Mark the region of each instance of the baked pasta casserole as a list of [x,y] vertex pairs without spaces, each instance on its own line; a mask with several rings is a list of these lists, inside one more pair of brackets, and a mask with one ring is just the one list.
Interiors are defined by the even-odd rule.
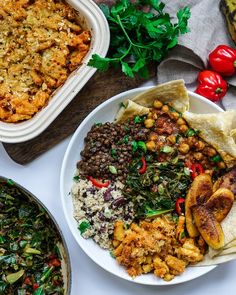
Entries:
[[17,122],[29,119],[46,105],[52,93],[65,82],[71,72],[75,70],[81,63],[89,49],[90,43],[90,32],[85,30],[81,27],[75,10],[64,1],[60,0],[0,0],[0,111],[0,121],[9,122]]

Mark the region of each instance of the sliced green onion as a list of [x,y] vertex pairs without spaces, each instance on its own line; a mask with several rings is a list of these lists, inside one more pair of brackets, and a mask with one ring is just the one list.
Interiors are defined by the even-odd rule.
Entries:
[[195,130],[191,128],[189,128],[185,133],[184,135],[187,137],[191,137],[196,135],[199,134],[200,131],[199,130]]
[[146,218],[153,218],[162,214],[165,214],[170,212],[174,210],[172,209],[167,209],[165,210],[151,210],[147,213],[145,215]]
[[173,153],[174,149],[170,146],[165,146],[161,148],[160,151],[164,153],[168,153],[166,154],[170,153]]
[[34,248],[26,247],[24,251],[25,253],[32,254],[41,254],[41,251],[38,250]]
[[109,167],[108,165],[109,171],[113,174],[117,174],[117,170],[115,166],[110,165]]
[[190,176],[190,172],[189,168],[185,167],[184,168],[184,173],[186,176]]
[[51,274],[54,268],[54,266],[51,266],[43,275],[40,280],[41,282],[45,282],[47,279]]
[[9,284],[13,284],[14,283],[18,280],[23,276],[25,271],[23,270],[21,270],[15,273],[12,273],[6,276],[6,279]]

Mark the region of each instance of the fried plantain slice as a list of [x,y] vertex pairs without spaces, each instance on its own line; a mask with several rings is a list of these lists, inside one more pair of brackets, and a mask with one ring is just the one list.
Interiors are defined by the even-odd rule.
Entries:
[[211,211],[213,215],[218,222],[221,222],[227,215],[232,207],[234,200],[234,195],[229,189],[223,188],[219,188],[208,200],[206,203],[206,208]]
[[192,207],[192,211],[194,220],[197,227],[200,233],[205,241],[210,247],[214,249],[218,249],[224,246],[224,234],[220,224],[215,218],[213,214],[203,205],[197,205]]
[[227,173],[221,177],[214,183],[214,187],[213,188],[215,192],[218,188],[226,188],[230,190],[235,196],[236,194],[236,167],[232,169]]
[[185,202],[185,209],[186,225],[189,236],[193,238],[198,236],[199,234],[197,227],[195,226],[191,210],[191,207],[197,204],[205,203],[212,194],[212,189],[213,185],[212,183],[211,176],[207,174],[201,174],[196,177],[192,183],[190,188],[187,194]]

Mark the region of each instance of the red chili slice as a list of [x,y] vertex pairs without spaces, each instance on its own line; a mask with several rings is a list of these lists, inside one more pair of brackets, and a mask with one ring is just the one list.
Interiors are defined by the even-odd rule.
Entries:
[[139,170],[140,175],[141,174],[144,174],[146,172],[147,166],[146,161],[144,156],[141,158],[142,166]]
[[99,188],[108,187],[110,183],[110,181],[104,182],[104,183],[99,181],[91,176],[88,177],[88,178],[92,183],[93,185]]
[[39,284],[36,284],[36,282],[33,286],[34,291],[35,290],[39,288]]
[[184,215],[184,213],[182,209],[181,205],[184,205],[185,201],[185,199],[183,198],[179,198],[176,200],[175,209],[178,215]]
[[202,165],[199,163],[194,163],[193,165],[192,163],[191,170],[191,175],[193,181],[199,174],[200,174],[204,173],[204,169]]

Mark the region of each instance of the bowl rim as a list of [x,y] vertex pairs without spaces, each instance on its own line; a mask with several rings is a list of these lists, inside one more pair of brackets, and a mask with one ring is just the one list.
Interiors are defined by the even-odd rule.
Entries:
[[65,295],[70,295],[71,293],[72,279],[72,274],[71,261],[69,252],[67,244],[62,231],[57,222],[55,218],[50,211],[43,203],[41,200],[28,190],[14,180],[0,175],[0,183],[5,183],[3,184],[7,185],[8,180],[13,181],[15,187],[16,187],[25,194],[28,198],[32,198],[33,202],[44,209],[49,217],[53,223],[58,232],[63,246],[63,250],[65,251],[66,259],[67,280],[67,289],[65,293]]
[[[87,251],[85,246],[81,245],[81,244],[78,238],[79,232],[75,233],[70,220],[71,218],[67,212],[64,196],[69,193],[64,191],[64,184],[63,180],[66,172],[66,166],[67,160],[70,154],[71,147],[72,147],[78,135],[87,123],[92,119],[95,114],[109,104],[116,101],[121,97],[125,98],[126,95],[127,99],[129,95],[147,90],[155,86],[146,86],[144,87],[140,87],[131,89],[120,93],[108,99],[99,105],[90,113],[84,119],[77,128],[70,140],[63,158],[60,174],[60,193],[63,210],[66,221],[68,225],[73,236],[80,247],[86,254],[89,258],[102,268],[110,273],[115,276],[130,282],[142,285],[162,286],[166,286],[175,285],[187,282],[197,278],[204,275],[212,270],[217,267],[217,265],[205,266],[206,271],[199,275],[191,278],[184,281],[175,282],[171,281],[166,284],[159,284],[146,282],[142,282],[131,279],[133,278],[124,277],[120,274],[114,273],[103,264],[101,264],[96,260],[94,256],[89,255]],[[217,112],[224,112],[224,110],[220,107],[211,101],[200,95],[188,90],[188,94],[211,106],[215,108]]]
[[105,56],[108,50],[110,42],[110,32],[108,23],[103,13],[97,4],[91,0],[64,0],[78,12],[79,18],[85,22],[92,35],[92,42],[89,51],[83,60],[81,65],[77,69],[71,73],[63,85],[58,88],[51,96],[46,106],[44,107],[31,118],[28,120],[16,123],[9,123],[0,121],[0,141],[7,143],[18,143],[27,141],[33,139],[44,131],[58,116],[72,100],[95,73],[98,70],[87,65],[87,64],[92,55],[96,53],[102,56]]

